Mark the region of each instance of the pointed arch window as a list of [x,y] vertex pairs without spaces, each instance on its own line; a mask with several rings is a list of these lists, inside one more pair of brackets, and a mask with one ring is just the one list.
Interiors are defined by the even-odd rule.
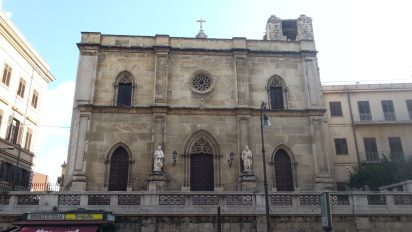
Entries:
[[128,180],[129,166],[129,155],[127,151],[122,147],[118,147],[114,152],[111,157],[110,162],[110,172],[108,188],[109,191],[126,191],[127,189]]
[[116,105],[119,106],[132,106],[133,86],[133,78],[130,73],[125,71],[125,72],[120,73],[116,81]]
[[276,76],[274,76],[269,80],[268,87],[268,91],[270,106],[271,109],[285,109],[286,98],[285,94],[286,90],[286,87],[284,82],[280,77]]

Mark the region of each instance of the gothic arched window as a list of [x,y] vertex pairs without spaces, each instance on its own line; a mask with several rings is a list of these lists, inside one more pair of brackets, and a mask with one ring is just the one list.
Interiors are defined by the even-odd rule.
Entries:
[[286,90],[284,81],[279,77],[278,76],[274,76],[269,80],[268,87],[268,91],[270,106],[271,109],[285,109],[285,101],[286,103],[285,94]]
[[133,86],[133,79],[130,73],[129,73],[125,71],[125,72],[120,73],[116,81],[116,105],[119,106],[132,106]]
[[114,152],[111,157],[110,162],[110,172],[108,188],[109,191],[126,191],[127,189],[129,166],[129,155],[127,151],[122,147],[118,147]]

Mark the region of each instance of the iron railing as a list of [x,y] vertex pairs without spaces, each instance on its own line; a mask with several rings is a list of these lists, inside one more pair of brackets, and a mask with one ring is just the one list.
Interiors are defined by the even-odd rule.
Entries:
[[58,183],[32,183],[27,186],[13,185],[12,183],[6,182],[2,182],[4,183],[0,183],[0,190],[1,192],[14,191],[33,191],[48,192],[52,191],[53,192],[57,191],[61,191],[61,185]]

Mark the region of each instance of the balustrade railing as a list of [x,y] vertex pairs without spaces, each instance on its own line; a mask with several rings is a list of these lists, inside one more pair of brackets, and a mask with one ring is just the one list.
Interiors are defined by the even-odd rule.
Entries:
[[[238,192],[231,192],[209,193],[203,192],[197,193],[175,192],[164,192],[160,193],[146,192],[106,192],[102,193],[96,192],[9,192],[0,194],[0,211],[5,211],[9,212],[18,211],[19,207],[26,211],[37,210],[41,207],[49,207],[54,210],[57,207],[63,210],[82,208],[89,209],[94,209],[109,210],[113,212],[129,212],[132,210],[138,210],[142,213],[158,212],[162,210],[172,210],[172,213],[186,212],[213,214],[217,206],[221,206],[223,213],[248,214],[255,212],[264,212],[264,193]],[[366,192],[331,192],[329,200],[332,208],[335,212],[340,210],[347,213],[357,210],[381,209],[382,212],[391,207],[395,210],[405,210],[412,214],[412,193]],[[269,193],[269,202],[272,213],[277,214],[283,213],[290,214],[297,212],[307,214],[311,214],[320,208],[319,193],[307,192],[278,192],[280,193]]]

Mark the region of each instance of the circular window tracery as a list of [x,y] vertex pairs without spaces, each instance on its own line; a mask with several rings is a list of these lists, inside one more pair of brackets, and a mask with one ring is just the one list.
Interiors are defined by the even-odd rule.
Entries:
[[190,82],[190,86],[192,90],[200,94],[204,94],[210,92],[213,88],[213,80],[208,73],[207,73],[203,71],[198,71],[193,74],[191,79]]

